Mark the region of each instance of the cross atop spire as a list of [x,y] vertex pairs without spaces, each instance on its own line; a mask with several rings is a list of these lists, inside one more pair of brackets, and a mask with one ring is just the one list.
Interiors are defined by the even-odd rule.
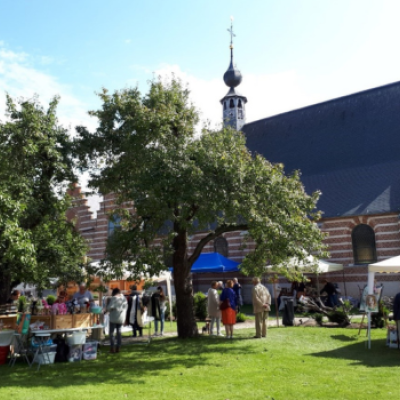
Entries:
[[233,31],[233,19],[234,19],[232,15],[231,18],[231,25],[229,29],[227,29],[230,34],[231,38],[230,49],[233,49],[233,37],[237,37],[236,36]]

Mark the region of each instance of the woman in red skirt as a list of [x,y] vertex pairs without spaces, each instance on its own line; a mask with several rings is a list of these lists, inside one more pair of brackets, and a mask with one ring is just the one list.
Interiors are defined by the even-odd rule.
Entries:
[[[233,327],[236,322],[236,310],[237,306],[236,301],[236,297],[235,293],[232,289],[234,285],[232,280],[228,280],[226,283],[226,287],[223,290],[220,297],[220,302],[221,300],[220,306],[222,314],[222,321],[225,327],[226,333],[228,339],[232,339],[233,333]],[[224,305],[228,305],[225,309]]]

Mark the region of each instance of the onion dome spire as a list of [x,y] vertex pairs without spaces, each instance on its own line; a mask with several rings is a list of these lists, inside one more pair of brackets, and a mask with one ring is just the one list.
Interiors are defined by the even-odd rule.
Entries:
[[234,64],[233,59],[233,37],[237,36],[233,33],[233,17],[231,17],[231,26],[228,30],[231,36],[230,49],[231,55],[230,64],[227,71],[225,73],[223,77],[225,83],[228,87],[232,88],[236,87],[241,83],[242,79],[242,75],[240,71],[238,70]]

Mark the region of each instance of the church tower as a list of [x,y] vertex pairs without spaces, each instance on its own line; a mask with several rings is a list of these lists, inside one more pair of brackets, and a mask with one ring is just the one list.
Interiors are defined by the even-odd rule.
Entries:
[[230,64],[223,77],[225,83],[230,89],[223,99],[220,101],[223,108],[223,122],[224,126],[230,126],[236,130],[240,130],[246,124],[246,118],[245,105],[247,102],[247,98],[241,95],[235,88],[241,83],[242,79],[241,73],[234,64],[233,59],[233,38],[234,36],[232,22],[229,30],[231,36],[230,51],[231,55]]

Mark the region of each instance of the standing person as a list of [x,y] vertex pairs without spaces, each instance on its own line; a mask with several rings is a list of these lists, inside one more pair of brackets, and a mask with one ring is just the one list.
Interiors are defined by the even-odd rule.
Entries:
[[253,281],[252,300],[253,304],[253,308],[255,316],[255,321],[256,335],[253,337],[255,338],[267,337],[267,325],[266,321],[270,310],[271,300],[271,296],[268,290],[265,286],[260,283],[260,279],[254,276]]
[[[229,279],[226,283],[226,287],[223,290],[220,296],[220,308],[222,312],[222,321],[225,327],[227,339],[232,339],[233,335],[233,327],[236,322],[236,296],[233,290],[233,281]],[[226,303],[226,309],[224,306]]]
[[85,308],[87,309],[90,304],[94,302],[94,300],[93,296],[89,290],[88,291],[87,286],[85,282],[81,282],[79,285],[79,290],[73,296],[73,300],[77,300],[78,305],[79,304],[81,312],[86,311]]
[[[152,316],[154,317],[155,325],[155,331],[154,336],[163,336],[165,317],[166,306],[167,300],[166,296],[165,296],[161,286],[159,286],[156,292],[151,296],[152,304]],[[158,322],[160,322],[160,333],[158,333]]]
[[125,324],[127,325],[131,325],[133,333],[132,336],[137,337],[138,332],[140,337],[143,336],[142,315],[142,309],[143,309],[141,292],[137,290],[137,285],[131,285],[131,292],[128,298],[128,307]]
[[[121,327],[124,322],[126,317],[127,303],[126,297],[122,295],[119,288],[114,288],[112,292],[112,296],[109,301],[106,309],[109,313],[109,331],[111,348],[110,349],[110,353],[117,353],[120,351],[121,341]],[[116,347],[114,347],[114,329],[116,332]]]
[[328,296],[327,306],[332,307],[336,307],[338,304],[337,293],[335,285],[327,280],[328,279],[324,279],[322,283],[325,283],[324,287],[321,289],[320,294],[324,292],[326,292]]
[[243,304],[243,301],[241,292],[242,288],[237,278],[234,278],[233,280],[234,284],[233,289],[235,293],[236,297],[237,311],[240,312],[240,308]]
[[215,323],[217,328],[217,336],[224,336],[220,331],[221,314],[220,307],[219,297],[217,289],[218,285],[218,281],[214,281],[211,283],[211,287],[208,291],[208,299],[207,297],[208,305],[207,303],[208,309],[208,314],[211,320],[210,329],[210,334],[214,336],[213,329]]
[[9,298],[6,303],[7,304],[17,304],[18,300],[20,296],[20,291],[18,290],[14,290],[11,294]]

